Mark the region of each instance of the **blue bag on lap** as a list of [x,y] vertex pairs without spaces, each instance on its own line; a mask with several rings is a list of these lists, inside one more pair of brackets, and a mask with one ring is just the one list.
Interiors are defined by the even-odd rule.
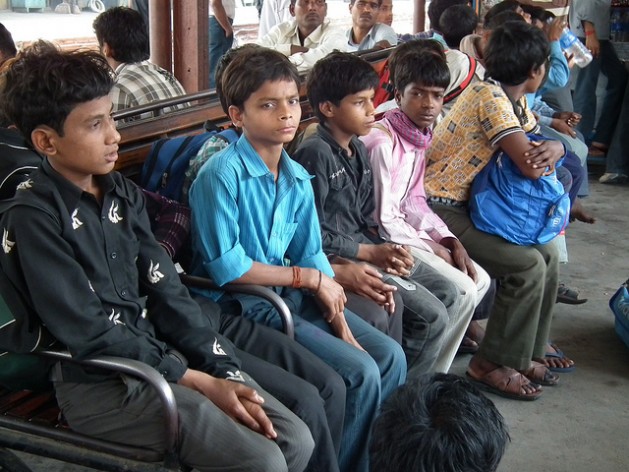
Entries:
[[[481,231],[497,235],[515,244],[524,245],[546,244],[554,239],[566,225],[570,211],[569,197],[563,186],[558,180],[555,171],[536,179],[531,179],[524,176],[516,165],[505,152],[498,150],[491,160],[474,179],[469,202],[470,216],[475,227]],[[527,135],[532,140],[544,139],[537,135]]]

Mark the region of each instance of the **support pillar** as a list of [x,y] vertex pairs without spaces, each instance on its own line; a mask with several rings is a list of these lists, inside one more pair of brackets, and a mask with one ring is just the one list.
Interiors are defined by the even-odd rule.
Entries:
[[209,85],[209,33],[208,29],[209,21],[208,8],[209,0],[178,0],[173,2],[173,26],[174,36],[173,40],[174,62],[174,73],[187,92],[191,93],[207,89]]
[[172,72],[172,43],[171,20],[171,2],[162,0],[149,0],[149,23],[150,45],[150,61],[155,64],[167,70]]
[[423,32],[425,30],[426,4],[425,0],[414,0],[413,28],[413,33]]

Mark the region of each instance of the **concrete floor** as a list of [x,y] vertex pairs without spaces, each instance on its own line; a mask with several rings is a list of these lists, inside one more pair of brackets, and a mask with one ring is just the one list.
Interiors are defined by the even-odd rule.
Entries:
[[[557,305],[553,330],[553,341],[575,360],[577,368],[574,373],[562,375],[560,385],[556,387],[546,387],[543,397],[535,402],[518,402],[490,395],[509,424],[512,439],[498,472],[517,471],[538,472],[629,472],[629,349],[615,336],[613,317],[607,303],[612,294],[629,275],[629,240],[626,235],[629,228],[629,186],[604,186],[591,177],[591,195],[586,201],[587,208],[595,214],[598,220],[593,226],[580,223],[572,223],[567,234],[570,262],[562,267],[562,281],[581,290],[581,296],[589,299],[588,303],[575,306]],[[36,472],[76,472],[86,469],[52,461],[23,456]],[[451,372],[463,375],[470,356],[460,356],[455,361]]]

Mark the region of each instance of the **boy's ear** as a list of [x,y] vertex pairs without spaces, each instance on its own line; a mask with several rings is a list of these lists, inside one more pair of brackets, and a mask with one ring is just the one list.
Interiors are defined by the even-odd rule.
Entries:
[[295,17],[295,4],[293,3],[291,3],[289,7],[289,12],[292,17]]
[[102,55],[106,57],[106,58],[113,57],[113,50],[110,45],[106,42],[103,42],[103,44],[101,48],[101,51]]
[[325,101],[319,104],[319,110],[326,118],[330,118],[334,116],[334,105],[329,101]]
[[398,89],[395,89],[394,92],[394,97],[395,101],[398,106],[399,107],[401,103],[401,94]]
[[233,124],[237,127],[242,128],[242,120],[243,112],[237,107],[233,105],[231,105],[228,109],[228,113],[231,120]]
[[47,126],[39,126],[31,132],[31,139],[34,149],[40,153],[48,156],[56,154],[55,137],[59,135],[51,128]]

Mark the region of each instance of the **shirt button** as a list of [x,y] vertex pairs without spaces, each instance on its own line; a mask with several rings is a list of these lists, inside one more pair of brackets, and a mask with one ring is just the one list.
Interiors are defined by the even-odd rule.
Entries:
[[111,254],[111,258],[114,259],[118,258],[117,257],[117,253],[116,252],[112,252]]
[[122,290],[121,293],[122,296],[126,296],[127,295],[127,291],[126,290]]

